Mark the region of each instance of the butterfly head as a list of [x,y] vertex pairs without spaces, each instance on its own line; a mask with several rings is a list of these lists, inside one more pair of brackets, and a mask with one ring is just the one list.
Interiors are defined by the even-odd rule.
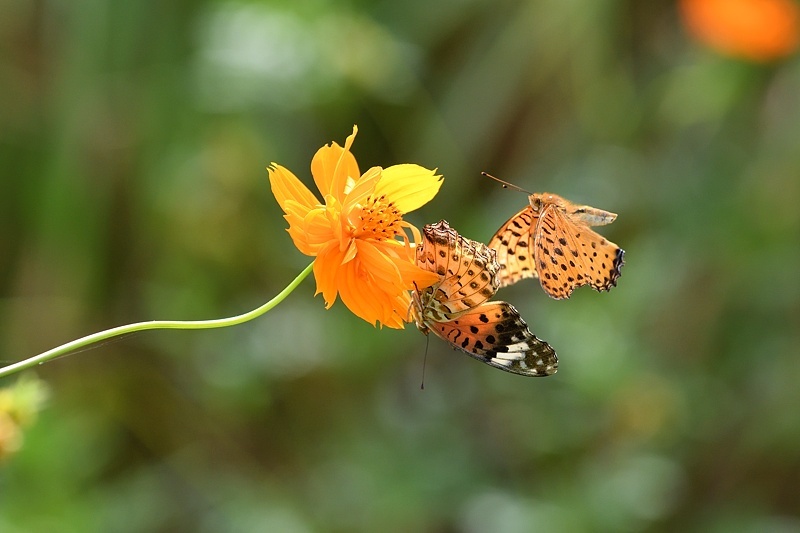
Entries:
[[564,210],[568,202],[559,196],[551,193],[534,193],[529,196],[529,202],[534,212],[540,215],[547,206],[554,205]]
[[425,305],[422,300],[422,296],[420,290],[416,286],[411,293],[411,302],[409,306],[407,319],[406,322],[411,322],[412,319],[419,330],[427,336],[429,329],[425,324],[425,321],[423,315],[423,310],[425,309]]

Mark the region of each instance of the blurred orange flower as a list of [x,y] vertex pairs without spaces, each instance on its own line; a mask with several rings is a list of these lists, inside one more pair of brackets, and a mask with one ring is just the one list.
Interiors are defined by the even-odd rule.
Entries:
[[372,167],[362,175],[350,150],[357,132],[355,125],[343,148],[334,142],[319,149],[311,161],[311,174],[323,198],[323,203],[289,170],[273,162],[269,169],[271,188],[289,223],[288,231],[298,249],[306,255],[315,256],[314,273],[317,284],[317,294],[322,293],[328,309],[332,306],[338,295],[353,313],[374,325],[378,323],[394,328],[403,328],[410,304],[409,290],[415,287],[423,288],[438,280],[438,276],[416,266],[415,253],[406,234],[407,229],[419,241],[419,230],[402,220],[402,215],[422,206],[435,196],[441,185],[441,178],[435,172],[413,164],[396,165],[386,168]]
[[795,0],[680,0],[680,7],[683,20],[690,32],[699,40],[725,54],[757,61],[767,61],[786,56],[795,51],[800,43],[800,7]]

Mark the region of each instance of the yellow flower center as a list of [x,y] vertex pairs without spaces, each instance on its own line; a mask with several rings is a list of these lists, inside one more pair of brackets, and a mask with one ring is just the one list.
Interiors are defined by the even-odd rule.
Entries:
[[391,239],[398,235],[403,234],[402,225],[402,214],[392,202],[385,203],[385,196],[375,197],[372,196],[368,197],[360,212],[354,233],[354,237],[361,238]]

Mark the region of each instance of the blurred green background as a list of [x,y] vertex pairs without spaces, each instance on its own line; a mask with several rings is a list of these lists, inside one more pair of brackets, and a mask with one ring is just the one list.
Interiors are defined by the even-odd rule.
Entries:
[[6,365],[94,331],[141,320],[219,318],[250,310],[276,294],[310,261],[293,247],[264,170],[272,160],[289,167],[310,186],[309,160],[320,146],[360,128],[353,150],[362,167],[410,162],[438,168],[446,179],[437,199],[406,218],[418,227],[445,218],[465,236],[485,242],[527,199],[479,176],[484,170],[533,191],[549,191],[620,214],[615,223],[598,231],[627,250],[619,287],[603,295],[582,287],[567,301],[551,301],[532,280],[499,292],[560,355],[560,373],[547,379],[526,379],[491,369],[431,338],[423,392],[420,386],[426,339],[413,328],[375,330],[338,303],[327,312],[310,279],[276,309],[255,322],[225,330],[145,332],[43,365],[34,372],[49,388],[49,398],[19,452],[0,463],[0,528],[3,532],[168,531],[230,532],[381,531],[469,532],[582,531],[800,531],[800,60],[797,55],[765,66],[722,57],[688,36],[673,1],[564,0],[159,2],[0,0],[0,359]]

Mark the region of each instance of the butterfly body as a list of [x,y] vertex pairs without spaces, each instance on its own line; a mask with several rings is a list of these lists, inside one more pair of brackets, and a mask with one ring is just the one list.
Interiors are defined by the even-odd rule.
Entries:
[[529,205],[512,217],[498,230],[489,243],[490,248],[497,250],[498,260],[502,267],[497,276],[500,287],[510,285],[524,278],[539,278],[542,288],[554,299],[568,298],[575,288],[588,284],[597,291],[606,291],[615,286],[624,262],[624,252],[620,247],[596,233],[589,227],[609,224],[616,219],[616,214],[589,206],[575,204],[558,195],[550,193],[534,193],[529,196]]
[[483,244],[462,237],[443,220],[438,223],[425,226],[421,245],[417,248],[417,263],[420,267],[436,273],[441,277],[437,283],[412,293],[412,311],[418,328],[424,333],[432,332],[456,348],[493,367],[525,376],[546,376],[557,372],[557,354],[549,345],[532,334],[516,309],[506,302],[489,301],[498,288],[497,274],[500,270],[495,251]]

